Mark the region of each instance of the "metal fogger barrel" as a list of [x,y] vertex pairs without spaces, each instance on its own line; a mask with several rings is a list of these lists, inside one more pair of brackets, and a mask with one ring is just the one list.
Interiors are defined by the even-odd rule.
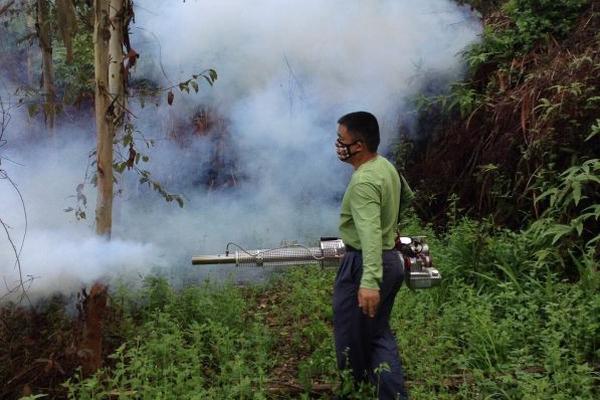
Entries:
[[[332,237],[322,237],[318,247],[309,247],[298,244],[287,244],[273,249],[255,249],[251,250],[245,249],[231,242],[227,245],[225,254],[207,255],[196,256],[192,257],[192,265],[210,265],[233,264],[239,267],[273,267],[310,264],[324,266],[337,266],[345,253],[345,245],[341,239]],[[433,268],[428,246],[425,242],[423,237],[400,237],[396,244],[396,248],[404,259],[405,271],[405,279],[407,286],[413,289],[429,288],[438,285],[442,279],[438,270]],[[229,251],[230,246],[236,246],[236,251]]]
[[[309,247],[297,244],[288,244],[275,248],[269,249],[247,250],[233,243],[229,243],[224,254],[196,256],[192,257],[192,264],[197,265],[234,264],[239,267],[250,267],[254,266],[263,267],[271,267],[307,264],[315,264],[323,266],[333,265],[337,265],[345,253],[345,247],[341,239],[335,238],[321,238],[319,247]],[[230,244],[236,246],[237,250],[233,251],[229,251]]]

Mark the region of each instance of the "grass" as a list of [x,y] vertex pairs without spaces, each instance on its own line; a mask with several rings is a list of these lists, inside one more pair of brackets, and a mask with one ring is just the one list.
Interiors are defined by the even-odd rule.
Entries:
[[[600,324],[600,294],[586,283],[561,281],[556,275],[532,277],[526,269],[527,253],[522,251],[523,239],[519,234],[492,233],[480,223],[461,221],[444,237],[431,240],[438,267],[444,275],[443,285],[439,288],[414,292],[404,288],[399,293],[392,317],[412,399],[593,399],[599,396]],[[277,275],[268,285],[257,287],[207,284],[174,292],[163,279],[150,278],[141,292],[116,291],[114,301],[122,307],[126,340],[111,357],[111,366],[99,371],[92,378],[71,378],[66,385],[72,399],[141,398],[255,399],[272,398],[331,398],[334,394],[350,390],[346,380],[340,380],[336,371],[331,325],[332,314],[330,300],[335,271],[312,268],[290,268],[287,273]],[[353,398],[373,398],[374,388],[365,388]]]

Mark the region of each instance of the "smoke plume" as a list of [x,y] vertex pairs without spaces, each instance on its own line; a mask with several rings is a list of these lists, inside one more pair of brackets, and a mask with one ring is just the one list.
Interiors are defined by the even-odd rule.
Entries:
[[[92,174],[88,156],[95,144],[92,112],[64,115],[51,138],[33,137],[37,122],[28,118],[24,109],[14,108],[0,155],[14,161],[1,164],[21,191],[29,226],[20,258],[23,275],[34,277],[31,291],[69,290],[75,285],[126,272],[142,275],[156,269],[166,270],[175,280],[186,281],[207,276],[188,266],[192,254],[221,252],[230,240],[250,248],[277,245],[282,239],[313,243],[322,235],[336,236],[339,203],[352,169],[335,158],[336,119],[348,112],[368,109],[380,119],[383,148],[393,138],[408,103],[431,77],[448,82],[461,76],[460,52],[477,38],[481,25],[469,11],[449,0],[365,1],[352,0],[248,1],[241,0],[168,2],[157,0],[137,0],[135,25],[131,29],[132,44],[141,55],[131,80],[145,80],[163,88],[175,85],[173,106],[168,106],[165,93],[146,100],[143,108],[138,98],[129,100],[134,126],[146,138],[155,141],[148,149],[139,138],[137,149],[150,157],[146,167],[166,189],[184,196],[184,208],[167,202],[140,182],[135,172],[126,170],[117,185],[113,222],[113,240],[108,243],[93,237],[95,187],[88,181]],[[0,212],[18,249],[24,232],[25,220],[19,196],[7,180],[0,180]],[[13,248],[0,231],[0,296],[13,286],[18,279]],[[213,88],[201,83],[199,93],[179,93],[176,84],[207,68],[215,68],[219,76]],[[77,206],[76,186],[85,181],[86,219],[77,221],[66,209]],[[3,99],[19,83],[5,79]],[[203,131],[198,132],[196,118],[204,119]],[[254,280],[254,271],[242,276]]]

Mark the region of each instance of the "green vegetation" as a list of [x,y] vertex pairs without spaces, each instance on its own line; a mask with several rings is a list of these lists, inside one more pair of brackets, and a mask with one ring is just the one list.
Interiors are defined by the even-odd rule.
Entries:
[[[418,212],[423,219],[443,225],[450,196],[459,196],[459,205],[467,213],[478,218],[492,217],[497,224],[521,229],[543,215],[549,204],[545,190],[559,186],[563,171],[593,163],[600,153],[600,137],[597,133],[600,92],[600,35],[600,16],[597,1],[581,0],[523,0],[485,1],[465,1],[484,10],[484,32],[482,41],[467,49],[464,56],[470,69],[464,81],[453,83],[448,93],[418,100],[420,111],[417,124],[418,136],[428,138],[426,142],[419,143],[403,162],[410,182],[415,182],[419,191]],[[595,183],[585,196],[585,206],[590,206],[600,201]]]
[[146,289],[134,295],[125,291],[116,295],[115,301],[123,306],[124,316],[122,323],[128,320],[130,325],[123,325],[124,333],[128,339],[109,357],[114,366],[97,372],[96,376],[76,383],[74,379],[66,383],[71,398],[79,399],[92,398],[171,398],[250,398],[264,387],[266,372],[272,364],[269,354],[271,339],[259,316],[251,313],[241,291],[230,286],[224,287],[207,286],[190,288],[175,294],[164,279],[151,278],[146,280]]
[[552,38],[562,39],[570,32],[581,13],[591,2],[590,0],[508,0],[502,6],[503,16],[496,23],[489,26],[484,31],[483,40],[469,51],[467,59],[471,68],[478,69],[482,64],[491,62],[500,64],[504,66],[518,56],[526,54],[536,46],[548,41]]
[[82,30],[82,32],[75,35],[73,39],[73,62],[67,62],[66,49],[55,42],[55,49],[53,53],[53,60],[55,68],[55,74],[56,84],[60,94],[61,100],[65,105],[79,105],[84,101],[93,102],[94,94],[94,82],[93,47],[92,36],[90,32]]
[[[405,229],[406,234],[428,233],[437,266],[445,277],[440,288],[414,292],[403,288],[398,297],[392,318],[413,399],[595,399],[600,393],[600,278],[596,253],[600,235],[592,228],[599,218],[598,204],[585,204],[600,181],[599,160],[589,160],[560,174],[558,185],[546,188],[536,201],[548,201],[545,213],[521,231],[498,228],[491,219],[478,221],[459,217],[461,210],[453,203],[446,233],[436,234],[413,218]],[[113,296],[123,315],[118,330],[124,341],[111,357],[112,364],[86,379],[73,377],[65,385],[71,399],[137,398],[213,398],[332,397],[336,392],[352,393],[355,398],[373,398],[376,388],[365,388],[354,394],[347,379],[337,375],[331,328],[332,313],[330,303],[334,271],[315,268],[297,268],[275,277],[266,287],[239,287],[208,284],[174,292],[163,279],[149,278],[142,292],[119,291]]]
[[[404,364],[413,400],[448,399],[600,399],[600,276],[598,272],[600,245],[600,11],[597,0],[463,0],[483,13],[485,28],[482,40],[464,53],[470,71],[464,81],[453,84],[448,94],[421,100],[418,130],[430,134],[428,143],[401,143],[401,166],[418,190],[417,213],[406,226],[405,233],[427,234],[434,259],[445,280],[440,288],[415,292],[402,288],[392,318]],[[112,296],[113,313],[104,333],[106,347],[112,351],[103,368],[87,378],[80,372],[70,377],[53,396],[77,399],[199,399],[330,398],[342,392],[357,398],[373,398],[376,388],[363,388],[354,394],[345,375],[336,372],[331,327],[331,291],[335,271],[316,268],[295,268],[276,276],[265,286],[241,287],[209,283],[175,292],[163,278],[147,278],[143,290],[116,289]],[[66,100],[75,103],[90,89],[84,77],[89,73],[89,44],[83,33],[74,39],[75,64],[66,64],[63,49],[56,49],[57,84]],[[42,325],[67,330],[69,323],[61,303],[48,311]],[[6,309],[6,332],[23,330],[31,338],[27,322],[13,323],[14,310]],[[53,335],[48,327],[48,341],[57,340],[59,350],[68,346],[69,336]],[[12,379],[14,373],[0,362],[0,381]],[[158,90],[152,82],[140,82],[139,89]],[[124,171],[129,165],[126,156],[116,167]],[[189,80],[179,90],[198,89]],[[58,370],[50,353],[47,368]],[[123,149],[130,144],[128,136],[123,139]],[[7,344],[17,348],[17,340]]]
[[[571,284],[560,277],[560,258],[539,256],[554,247],[539,239],[534,228],[517,233],[496,228],[487,222],[459,219],[444,236],[437,237],[430,231],[436,262],[445,279],[441,288],[414,292],[405,288],[399,293],[392,320],[400,347],[413,399],[594,399],[599,395],[600,329],[600,296],[597,266],[591,257],[580,262],[581,275],[588,277]],[[88,378],[72,378],[65,385],[72,399],[141,398],[203,398],[226,399],[322,397],[331,398],[335,392],[349,391],[349,384],[337,376],[331,329],[331,291],[335,271],[316,268],[295,268],[277,276],[265,287],[240,287],[209,284],[174,292],[162,278],[148,278],[144,290],[133,293],[124,289],[113,294],[113,306],[120,307],[123,314],[118,331],[125,340],[110,357],[110,365]],[[373,398],[373,392],[366,388],[356,398]],[[424,228],[413,222],[407,230],[422,232]],[[567,239],[562,235],[555,243],[560,244]]]

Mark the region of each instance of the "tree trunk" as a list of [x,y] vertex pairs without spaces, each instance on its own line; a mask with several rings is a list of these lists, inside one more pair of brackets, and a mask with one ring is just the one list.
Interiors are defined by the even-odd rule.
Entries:
[[80,357],[83,375],[86,377],[90,376],[100,368],[102,367],[103,331],[104,322],[107,315],[108,301],[108,287],[101,283],[97,282],[91,288],[89,295],[85,296],[81,309],[83,321],[83,327],[80,341],[77,353]]
[[123,41],[124,17],[124,0],[110,0],[110,23],[109,62],[109,79],[108,83],[110,96],[113,103],[114,120],[113,121],[114,135],[123,122],[124,108],[126,105],[125,100],[123,63],[124,61]]
[[110,239],[112,223],[113,193],[113,142],[118,130],[122,125],[125,106],[124,76],[123,69],[124,54],[123,50],[124,8],[124,0],[95,0],[95,30],[94,34],[95,46],[96,94],[97,150],[97,164],[98,172],[97,177],[98,192],[96,214],[96,233]]
[[111,126],[113,121],[112,104],[109,97],[108,76],[110,27],[109,16],[109,0],[94,0],[94,33],[95,97],[95,112],[97,135],[97,180],[96,233],[109,239],[111,234],[112,222],[113,180],[113,130]]
[[73,60],[73,39],[77,30],[77,18],[74,5],[73,0],[55,0],[56,21],[58,25],[58,30],[61,36],[66,49],[66,64],[72,64]]
[[[34,59],[34,47],[31,45],[27,45],[27,83],[29,86],[33,86],[34,78],[34,67],[33,63]],[[36,21],[35,16],[28,12],[26,14],[26,19],[27,31],[31,32],[35,31]]]
[[37,23],[39,44],[42,54],[42,62],[43,88],[45,95],[44,112],[46,124],[50,131],[53,133],[55,117],[55,90],[53,78],[52,51],[52,44],[50,34],[48,0],[37,0]]

